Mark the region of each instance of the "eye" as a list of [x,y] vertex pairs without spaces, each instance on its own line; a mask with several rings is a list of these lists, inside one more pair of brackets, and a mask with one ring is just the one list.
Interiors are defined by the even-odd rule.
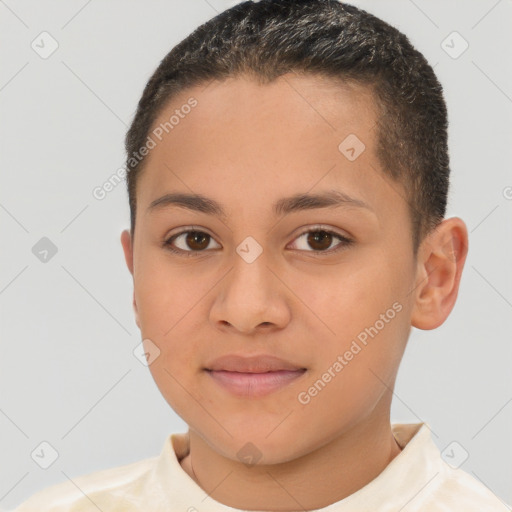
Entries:
[[[213,239],[209,234],[199,230],[189,230],[187,231],[182,231],[172,236],[164,242],[164,246],[172,252],[188,256],[194,256],[198,253],[205,251]],[[175,247],[175,242],[178,247]]]
[[[306,252],[326,253],[331,254],[340,251],[353,243],[353,241],[347,237],[331,230],[319,227],[317,228],[308,230],[299,235],[295,240],[303,239],[302,243],[299,242],[298,250],[306,250]],[[331,250],[332,244],[337,238],[340,242],[334,246],[335,248]],[[307,249],[308,246],[313,248],[313,251]]]
[[[353,240],[332,230],[319,227],[302,232],[294,241],[300,240],[305,237],[296,249],[316,253],[326,253],[331,254],[340,251],[353,243]],[[163,245],[172,252],[184,256],[197,256],[208,249],[210,242],[214,240],[212,236],[205,232],[197,229],[188,229],[175,234],[165,241]],[[331,248],[335,238],[339,240],[334,249]],[[308,246],[313,248],[313,250],[307,250]],[[216,248],[221,248],[218,243]]]

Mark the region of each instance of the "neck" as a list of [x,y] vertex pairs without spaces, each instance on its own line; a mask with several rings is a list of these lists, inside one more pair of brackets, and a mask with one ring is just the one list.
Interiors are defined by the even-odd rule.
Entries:
[[227,458],[214,451],[196,432],[190,430],[190,454],[181,461],[183,468],[210,497],[223,504],[234,508],[248,510],[301,511],[321,508],[341,500],[361,489],[379,475],[401,450],[393,436],[389,419],[384,423],[367,422],[358,425],[319,448],[305,455],[283,463],[268,465],[256,465],[249,467],[238,461]]

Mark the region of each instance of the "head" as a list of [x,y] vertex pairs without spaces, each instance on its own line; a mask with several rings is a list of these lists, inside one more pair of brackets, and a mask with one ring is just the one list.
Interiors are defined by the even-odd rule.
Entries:
[[[364,11],[334,0],[265,0],[240,4],[208,21],[170,51],[148,81],[126,139],[131,228],[121,234],[126,260],[133,277],[135,318],[150,351],[159,353],[149,367],[164,397],[189,426],[221,454],[233,458],[248,440],[261,450],[267,463],[289,460],[306,454],[365,421],[388,421],[393,384],[412,326],[430,330],[443,323],[454,305],[467,247],[467,232],[460,218],[444,219],[449,181],[446,110],[441,86],[427,62],[402,33]],[[213,381],[208,369],[214,359],[228,354],[276,356],[305,371],[289,385],[264,396],[235,396]],[[295,445],[289,444],[290,434],[302,425],[312,425]],[[290,409],[295,411],[274,431]],[[187,194],[200,195],[192,202]]]

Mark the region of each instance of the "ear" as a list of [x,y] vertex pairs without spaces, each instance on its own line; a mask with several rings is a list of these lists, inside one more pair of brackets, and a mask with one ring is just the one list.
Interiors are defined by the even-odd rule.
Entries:
[[[123,248],[126,264],[133,278],[134,271],[133,260],[133,246],[130,231],[125,229],[121,234],[121,243]],[[134,288],[133,297],[133,308],[134,310],[136,323],[140,330],[138,310],[135,297],[135,290]]]
[[417,272],[416,286],[412,293],[414,293],[414,302],[411,319],[412,326],[425,330],[435,329],[443,323],[453,309],[457,296],[461,277],[468,250],[468,237],[466,225],[460,218],[455,217],[442,221],[433,232],[424,239],[418,251]]
[[131,235],[129,230],[124,230],[121,234],[121,242],[123,249],[126,263],[129,270],[133,277],[133,252],[131,239]]

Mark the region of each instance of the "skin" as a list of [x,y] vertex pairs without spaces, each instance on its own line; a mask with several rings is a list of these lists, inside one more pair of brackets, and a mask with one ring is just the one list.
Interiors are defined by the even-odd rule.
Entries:
[[[467,250],[467,228],[460,218],[445,219],[421,244],[416,260],[413,254],[410,217],[403,188],[384,174],[376,155],[376,110],[372,92],[360,86],[339,86],[324,77],[285,75],[272,84],[260,85],[245,77],[189,88],[167,104],[154,126],[166,120],[193,95],[199,104],[151,150],[137,186],[136,226],[133,240],[128,229],[120,235],[126,261],[134,283],[133,309],[143,339],[150,339],[161,351],[149,368],[166,402],[189,424],[190,454],[179,462],[190,477],[216,501],[239,509],[288,511],[321,508],[349,496],[376,478],[401,451],[391,433],[390,414],[392,391],[411,328],[434,329],[443,323],[454,306]],[[259,398],[240,398],[219,387],[202,368],[218,356],[233,354],[272,354],[308,369],[303,376],[278,391]],[[369,209],[352,206],[308,210],[275,217],[271,207],[276,200],[300,192],[316,192],[337,189],[368,204]],[[372,326],[396,302],[403,307],[306,406],[297,397],[319,379],[365,328]],[[226,219],[174,206],[148,213],[149,203],[169,192],[198,193],[220,202],[226,210]],[[191,226],[211,236],[203,244],[186,244],[185,234],[173,246],[196,254],[191,257],[173,254],[163,244],[172,235]],[[337,147],[350,134],[355,134],[367,147],[355,161],[349,161]],[[308,242],[308,231],[319,231],[319,224],[353,240],[345,247],[335,235],[323,245]],[[264,250],[250,265],[235,250],[250,235]],[[236,453],[250,441],[262,456],[255,465],[245,465]]]

